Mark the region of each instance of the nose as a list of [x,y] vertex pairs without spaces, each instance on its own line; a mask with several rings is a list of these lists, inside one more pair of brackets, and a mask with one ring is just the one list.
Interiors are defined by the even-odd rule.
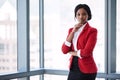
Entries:
[[81,15],[80,14],[79,19],[82,19],[84,17]]

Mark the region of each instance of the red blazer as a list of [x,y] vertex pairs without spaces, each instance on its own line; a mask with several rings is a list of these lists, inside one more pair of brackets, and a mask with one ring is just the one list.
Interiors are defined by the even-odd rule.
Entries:
[[[79,68],[83,73],[96,73],[97,71],[97,67],[94,60],[93,55],[93,50],[95,46],[97,39],[97,29],[94,28],[89,25],[89,23],[87,23],[80,35],[79,35],[77,43],[77,49],[80,50],[80,56],[83,58],[78,58],[78,62]],[[66,54],[70,51],[74,51],[73,43],[72,42],[70,47],[69,47],[64,44],[66,43],[63,43],[62,47],[62,51],[65,55]],[[71,66],[73,56],[71,56],[70,61],[69,69]],[[68,35],[69,35],[73,28],[70,28],[69,31]]]

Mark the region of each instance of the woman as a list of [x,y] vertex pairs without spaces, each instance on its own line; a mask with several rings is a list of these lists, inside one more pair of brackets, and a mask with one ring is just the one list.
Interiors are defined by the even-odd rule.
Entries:
[[97,39],[97,29],[90,26],[88,22],[88,20],[90,20],[92,16],[91,15],[91,11],[88,5],[84,4],[80,4],[76,6],[74,11],[75,15],[75,19],[76,18],[78,22],[74,27],[69,29],[68,35],[65,42],[63,43],[62,48],[62,52],[65,54],[69,53],[71,55],[70,62],[70,71],[68,76],[68,80],[95,80],[97,72],[97,69],[96,64],[93,57],[93,50],[95,46]]

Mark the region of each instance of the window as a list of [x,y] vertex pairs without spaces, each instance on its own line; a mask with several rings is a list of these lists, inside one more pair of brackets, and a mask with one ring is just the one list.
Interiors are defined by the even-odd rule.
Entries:
[[45,74],[45,79],[43,80],[54,80],[52,79],[57,80],[58,79],[63,80],[67,80],[67,76],[57,75],[49,75]]
[[[69,28],[75,25],[76,21],[74,19],[74,9],[77,4],[81,3],[85,3],[89,5],[91,9],[92,13],[92,20],[89,21],[90,25],[98,29],[98,40],[94,50],[94,56],[96,63],[98,67],[98,74],[96,80],[114,79],[118,80],[120,79],[119,72],[120,72],[119,61],[120,61],[119,56],[120,51],[119,50],[120,43],[119,42],[119,26],[120,20],[118,7],[120,2],[115,0],[96,0],[98,1],[93,0],[89,1],[90,0],[61,0],[63,1],[57,0],[0,0],[0,76],[0,80],[34,80],[53,80],[58,79],[65,80],[67,79],[69,60],[70,55],[69,54],[65,55],[61,52],[61,47],[67,35],[68,31]],[[113,26],[116,25],[115,27],[110,27]]]
[[[97,63],[99,73],[100,72],[105,72],[105,62],[104,58],[105,54],[105,25],[105,16],[104,12],[105,6],[104,7],[105,3],[104,0],[91,1],[87,0],[82,1],[78,0],[70,0],[72,1],[66,0],[61,0],[63,1],[55,0],[50,1],[48,0],[44,0],[44,42],[45,48],[44,46],[45,58],[45,68],[63,69],[68,69],[69,57],[71,55],[63,55],[63,53],[61,51],[61,47],[63,42],[64,42],[68,31],[67,31],[70,27],[75,26],[73,25],[77,22],[74,19],[74,9],[77,4],[81,3],[85,3],[89,5],[91,9],[92,13],[92,20],[89,21],[90,25],[97,28],[98,30],[98,39],[97,44],[94,51],[94,55],[96,63]],[[69,5],[68,3],[69,1]],[[98,4],[99,3],[101,4]]]
[[[4,73],[8,72],[6,73],[16,72],[17,70],[17,61],[16,62],[15,61],[13,65],[12,60],[16,59],[17,60],[17,48],[16,49],[17,45],[17,19],[16,21],[17,15],[16,4],[16,0],[1,0],[0,3],[0,54],[2,54],[4,55],[0,55],[0,60],[1,58],[0,65],[0,74]],[[9,66],[10,65],[12,66]]]
[[40,64],[39,63],[39,0],[30,0],[30,68],[31,70],[35,69],[39,69]]
[[5,50],[5,46],[4,43],[0,43],[0,54],[4,54]]
[[120,73],[120,65],[119,64],[120,60],[119,55],[120,57],[120,35],[119,37],[120,31],[120,10],[119,9],[120,5],[120,1],[118,0],[117,1],[117,17],[116,15],[117,20],[117,24],[115,25],[117,25],[116,32],[117,40],[116,38],[117,42],[116,40],[117,53],[116,62],[117,60],[116,65],[116,69],[117,73]]

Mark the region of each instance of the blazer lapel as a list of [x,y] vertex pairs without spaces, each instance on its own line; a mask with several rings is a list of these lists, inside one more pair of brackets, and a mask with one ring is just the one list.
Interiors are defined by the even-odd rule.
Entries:
[[[89,24],[87,23],[81,33],[78,38],[79,39],[84,32],[89,28]],[[77,41],[77,50],[78,48],[78,39]]]
[[85,31],[89,28],[89,24],[87,23],[81,33],[78,38],[79,38],[84,32]]

